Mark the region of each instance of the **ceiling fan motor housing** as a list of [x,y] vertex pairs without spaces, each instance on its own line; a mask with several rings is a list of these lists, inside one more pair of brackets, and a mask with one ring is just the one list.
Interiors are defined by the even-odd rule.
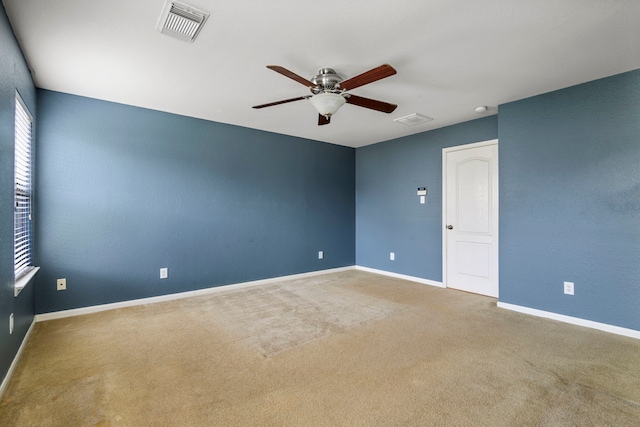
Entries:
[[344,80],[336,73],[334,69],[330,68],[323,68],[318,71],[318,74],[311,79],[311,82],[317,86],[312,91],[315,93],[330,92],[341,92],[338,87],[338,84]]

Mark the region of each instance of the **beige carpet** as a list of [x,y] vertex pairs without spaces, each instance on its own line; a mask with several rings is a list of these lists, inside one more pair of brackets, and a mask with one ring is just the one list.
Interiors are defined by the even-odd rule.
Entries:
[[354,271],[328,275],[77,317],[38,323],[0,407],[0,426],[469,426],[640,426],[640,341],[498,309],[495,299]]
[[226,327],[230,332],[258,350],[266,357],[272,356],[278,353],[359,325],[386,317],[389,313],[403,308],[403,305],[350,290],[343,282],[330,275],[324,275],[303,280],[284,282],[277,285],[265,286],[239,291],[226,291],[206,298],[210,308],[221,320],[221,325]]

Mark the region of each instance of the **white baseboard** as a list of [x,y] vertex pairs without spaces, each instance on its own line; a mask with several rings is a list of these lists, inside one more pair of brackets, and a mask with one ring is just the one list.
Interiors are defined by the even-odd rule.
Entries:
[[293,280],[344,271],[353,270],[355,266],[349,266],[311,272],[278,277],[234,284],[223,285],[215,287],[159,296],[99,305],[59,311],[35,315],[35,321],[38,322],[76,316],[93,313],[121,308],[141,305],[180,299],[220,292],[268,284],[286,280]]
[[550,319],[562,322],[585,327],[637,339],[640,339],[640,331],[611,325],[578,318],[540,310],[512,304],[500,302],[496,305],[501,308],[517,312]]
[[442,282],[435,281],[412,276],[395,273],[382,270],[375,269],[361,266],[355,266],[355,269],[367,272],[383,275],[415,282],[437,287],[444,288],[444,286]]
[[26,345],[36,322],[34,318],[27,332],[24,337],[22,342],[0,386],[0,400],[1,402],[7,389],[11,379],[17,366],[23,351]]

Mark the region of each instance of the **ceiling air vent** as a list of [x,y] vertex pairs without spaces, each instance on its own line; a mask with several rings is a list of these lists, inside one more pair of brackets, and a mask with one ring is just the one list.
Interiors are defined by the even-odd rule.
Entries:
[[167,1],[159,22],[158,28],[161,33],[186,41],[193,42],[197,36],[210,14],[187,5],[177,2],[171,1]]
[[433,120],[434,119],[420,114],[418,113],[414,113],[409,115],[395,119],[393,120],[396,122],[402,123],[406,125],[415,125]]

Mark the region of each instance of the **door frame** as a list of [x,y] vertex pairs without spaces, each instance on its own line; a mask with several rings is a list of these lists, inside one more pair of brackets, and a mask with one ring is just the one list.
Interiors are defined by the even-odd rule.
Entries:
[[[447,154],[451,152],[460,151],[487,146],[498,145],[498,139],[493,139],[484,141],[456,146],[443,148],[442,151],[442,281],[443,287],[448,288],[447,267],[447,235],[446,231],[447,219]],[[498,297],[499,295],[499,215],[499,178],[500,174],[498,169],[498,191],[495,196],[497,208],[496,215],[496,219],[498,226],[495,231],[495,237],[496,251],[495,251],[497,271],[495,272],[496,276],[496,283],[498,290]]]

